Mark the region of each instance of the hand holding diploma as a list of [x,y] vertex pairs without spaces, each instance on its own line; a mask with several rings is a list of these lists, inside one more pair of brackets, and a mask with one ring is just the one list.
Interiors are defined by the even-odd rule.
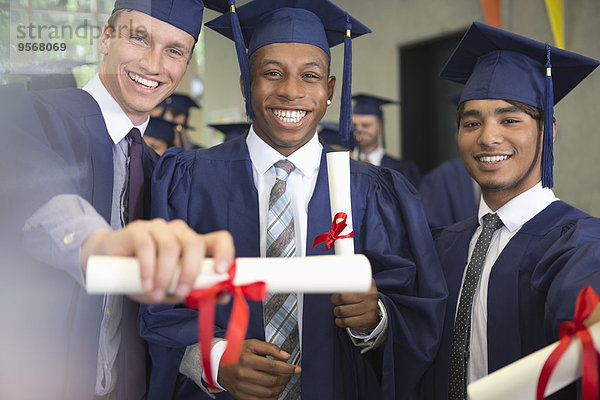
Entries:
[[331,302],[336,306],[334,309],[335,322],[338,327],[354,329],[362,333],[369,333],[380,323],[377,315],[379,295],[375,283],[374,279],[372,279],[371,289],[366,293],[337,293],[331,296]]
[[[350,167],[349,152],[329,152],[327,156],[327,162],[331,211],[332,217],[332,229],[329,235],[330,239],[326,246],[331,244],[334,240],[335,254],[340,255],[354,254],[354,247],[350,180]],[[379,294],[374,279],[371,279],[372,283],[369,291],[365,293],[336,293],[331,298],[331,302],[335,305],[334,312],[336,326],[342,328],[351,328],[363,333],[369,333],[379,324],[378,311]]]
[[[88,261],[91,255],[134,256],[139,266],[139,281],[144,290],[137,293],[129,293],[134,300],[147,303],[158,302],[181,302],[187,297],[201,268],[205,257],[210,256],[214,257],[216,271],[225,273],[233,261],[235,252],[232,237],[228,232],[222,231],[203,235],[195,233],[185,222],[178,220],[167,222],[161,219],[148,221],[136,221],[117,231],[101,231],[93,233],[82,246],[80,259],[89,285],[90,273],[87,269]],[[176,287],[168,297],[167,291],[177,267],[180,266]],[[228,297],[219,299],[226,302]]]

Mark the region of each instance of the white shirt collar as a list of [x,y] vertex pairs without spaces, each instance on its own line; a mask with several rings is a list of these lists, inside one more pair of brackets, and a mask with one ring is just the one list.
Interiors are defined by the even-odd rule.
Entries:
[[[543,188],[540,181],[536,185],[512,199],[496,211],[507,229],[511,232],[517,231],[527,222],[553,202],[558,199],[550,188]],[[489,213],[494,213],[485,202],[482,195],[480,203],[478,215],[480,225],[481,225],[483,216]]]
[[[122,140],[134,126],[130,119],[104,86],[101,81],[97,73],[82,89],[89,93],[99,105],[104,119],[107,130],[112,140],[115,144]],[[149,121],[149,116],[146,121],[140,125],[136,126],[143,136]]]
[[[253,164],[259,174],[262,175],[273,166],[274,163],[286,157],[285,157],[265,142],[259,137],[251,126],[246,140],[250,157]],[[294,164],[297,170],[307,177],[319,170],[322,151],[323,147],[319,141],[316,130],[314,136],[304,145],[286,158]]]
[[364,153],[360,153],[359,156],[360,160],[363,161],[367,158],[371,164],[379,166],[381,163],[382,159],[385,154],[384,150],[382,146],[380,146],[368,154]]

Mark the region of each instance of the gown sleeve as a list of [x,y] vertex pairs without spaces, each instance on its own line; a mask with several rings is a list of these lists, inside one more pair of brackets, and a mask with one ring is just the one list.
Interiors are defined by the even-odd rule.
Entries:
[[576,301],[580,291],[586,286],[591,286],[600,296],[600,219],[591,217],[579,219],[573,226],[563,228],[563,234],[547,252],[537,265],[531,282],[536,290],[543,290],[544,286],[548,286],[548,295],[546,299],[545,325],[552,337],[558,340],[560,322],[573,320]]
[[382,354],[382,391],[384,398],[396,399],[410,398],[417,388],[422,376],[436,354],[442,333],[447,291],[441,268],[418,195],[404,177],[392,170],[369,168],[371,182],[366,202],[364,219],[360,227],[360,250],[370,259],[378,291],[388,313],[388,331]]
[[[176,384],[180,363],[187,346],[197,343],[198,339],[197,311],[187,308],[181,305],[140,305],[138,320],[138,327],[140,335],[148,344],[148,349],[152,363],[152,368],[149,393],[157,399],[174,397],[172,391]],[[167,220],[180,219],[187,220],[187,211],[196,151],[183,151],[178,148],[173,148],[164,153],[156,166],[152,179],[152,201],[151,214],[152,218],[163,218]]]

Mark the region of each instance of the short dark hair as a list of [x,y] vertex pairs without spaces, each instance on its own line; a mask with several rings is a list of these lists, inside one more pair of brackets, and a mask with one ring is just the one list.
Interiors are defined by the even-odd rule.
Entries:
[[[510,104],[520,109],[520,110],[536,120],[538,128],[538,132],[542,132],[544,117],[544,111],[536,107],[518,101],[510,100],[503,100]],[[458,130],[460,127],[460,122],[461,118],[464,108],[465,102],[462,102],[457,109],[456,114],[456,121]]]
[[124,11],[133,11],[130,9],[118,9],[113,12],[108,19],[107,24],[114,32],[117,22],[117,20],[120,14]]

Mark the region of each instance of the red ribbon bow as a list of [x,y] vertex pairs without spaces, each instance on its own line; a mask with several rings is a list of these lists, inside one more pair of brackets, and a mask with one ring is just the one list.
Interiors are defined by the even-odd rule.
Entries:
[[573,321],[566,321],[561,323],[559,330],[559,336],[560,340],[559,344],[550,355],[543,366],[538,383],[536,400],[543,400],[546,388],[553,370],[565,351],[567,350],[573,336],[577,335],[581,342],[582,348],[582,400],[598,400],[598,357],[591,334],[584,322],[591,314],[599,302],[598,296],[590,286],[586,286],[580,293],[577,299]]
[[347,234],[340,237],[340,234],[347,226],[346,222],[347,218],[347,214],[342,212],[338,212],[334,217],[331,230],[329,232],[323,233],[317,236],[314,240],[312,245],[313,249],[317,244],[319,244],[326,241],[325,246],[326,250],[330,250],[333,246],[335,241],[338,239],[353,238],[353,231]]
[[228,279],[213,285],[209,288],[193,290],[186,299],[188,308],[198,309],[199,314],[198,321],[198,327],[200,346],[200,355],[208,383],[212,389],[216,391],[216,386],[213,380],[210,359],[214,326],[216,297],[223,291],[229,291],[233,297],[233,304],[225,338],[227,342],[226,349],[221,360],[221,365],[238,362],[243,341],[247,330],[249,318],[249,307],[243,296],[255,301],[262,301],[267,297],[266,283],[258,282],[246,285],[236,286],[233,283],[236,271],[236,265],[235,260],[228,272]]

